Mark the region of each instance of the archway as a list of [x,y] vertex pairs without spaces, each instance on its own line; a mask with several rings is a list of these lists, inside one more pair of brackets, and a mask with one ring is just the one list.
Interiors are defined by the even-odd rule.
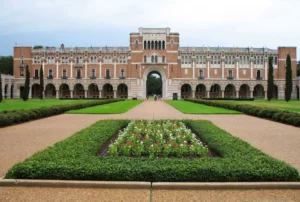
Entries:
[[203,84],[198,84],[196,87],[195,97],[198,98],[205,98],[206,96],[206,86]]
[[66,84],[61,84],[59,90],[59,97],[62,98],[69,98],[70,96],[70,89],[68,85]]
[[159,77],[160,77],[161,83],[161,92],[160,94],[162,98],[167,98],[166,85],[166,75],[163,69],[156,67],[151,67],[146,69],[143,75],[142,88],[142,98],[146,98],[147,96],[147,84],[148,76],[152,74],[156,74],[157,79]]
[[103,97],[106,98],[113,98],[114,96],[113,90],[113,86],[112,85],[107,83],[107,85],[106,83],[103,87]]
[[89,85],[88,90],[88,97],[91,98],[99,98],[99,90],[97,84],[93,83]]
[[32,98],[39,98],[39,89],[40,85],[36,83],[37,84],[33,84],[32,87]]
[[264,98],[265,96],[264,88],[261,84],[257,84],[254,88],[253,97],[256,98]]
[[8,86],[8,84],[6,84],[4,88],[4,98],[7,98]]
[[234,98],[236,97],[236,93],[235,86],[232,84],[228,84],[225,88],[224,97],[227,98]]
[[20,88],[20,98],[23,98],[23,95],[25,88],[26,87],[22,86]]
[[56,96],[56,90],[54,85],[50,83],[46,85],[45,92],[45,98],[55,98]]
[[273,97],[274,99],[278,99],[278,86],[274,84],[273,87]]
[[84,98],[85,97],[84,92],[84,88],[82,84],[78,83],[76,85],[75,83],[74,90],[74,98]]
[[127,98],[128,96],[128,88],[126,84],[120,84],[117,89],[117,98]]
[[11,85],[11,87],[10,92],[11,90],[10,98],[13,98],[13,94],[14,90],[13,92],[14,88],[14,85]]
[[187,98],[191,98],[192,96],[192,89],[190,85],[188,84],[184,84],[183,86],[182,84],[181,91],[181,97],[182,99]]
[[157,95],[161,97],[163,96],[162,93],[162,83],[161,76],[159,72],[153,71],[148,74],[146,84],[146,92],[147,96],[152,96]]
[[299,100],[300,98],[298,97],[300,97],[299,93],[300,95],[299,89],[300,91],[299,86],[296,86],[296,95],[298,96],[295,98]]
[[244,84],[240,86],[239,95],[240,98],[249,98],[250,96],[250,87],[246,84]]
[[210,98],[221,98],[222,94],[221,96],[221,88],[219,84],[214,84],[211,86],[210,93]]

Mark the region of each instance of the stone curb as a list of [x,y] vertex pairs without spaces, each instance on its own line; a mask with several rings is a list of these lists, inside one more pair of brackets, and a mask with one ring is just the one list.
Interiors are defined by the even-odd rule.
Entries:
[[19,179],[21,180],[9,179],[1,179],[0,182],[0,187],[3,186],[12,186],[33,187],[47,187],[68,188],[103,188],[124,189],[150,189],[151,187],[151,183],[149,182],[140,182],[118,181],[80,181],[58,180],[25,180]]
[[215,189],[267,189],[299,189],[300,191],[300,183],[298,182],[234,182],[212,183],[196,183],[198,182],[193,183],[169,182],[156,182],[152,183],[152,188],[155,189],[178,189],[185,190],[190,189],[197,190],[204,189],[202,190]]

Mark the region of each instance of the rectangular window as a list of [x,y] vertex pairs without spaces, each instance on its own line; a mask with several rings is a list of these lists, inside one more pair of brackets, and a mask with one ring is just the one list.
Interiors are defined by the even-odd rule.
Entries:
[[184,56],[181,56],[181,64],[184,64]]
[[165,56],[162,56],[162,63],[165,63]]
[[227,77],[232,78],[233,77],[232,74],[232,70],[228,70],[228,74],[229,76]]
[[257,70],[257,79],[260,79],[261,78],[261,74],[260,70]]
[[125,75],[125,70],[123,69],[121,69],[120,72],[121,77],[124,77]]
[[228,56],[226,56],[225,59],[225,64],[228,64]]
[[22,68],[20,68],[20,76],[24,76],[24,69]]
[[67,70],[65,69],[63,69],[63,77],[66,77],[67,75]]
[[274,63],[274,65],[277,65],[278,61],[277,57],[274,57],[274,61],[273,59]]
[[92,69],[91,72],[91,76],[93,77],[97,76],[95,74],[95,69]]
[[37,69],[35,69],[34,76],[37,77],[38,77],[38,74],[39,70]]
[[218,55],[217,64],[221,64],[221,57],[219,56]]
[[48,71],[49,76],[52,76],[53,72],[52,73],[52,69],[49,69],[49,73]]
[[106,69],[106,77],[109,77],[110,75],[110,70],[108,69]]
[[81,76],[81,70],[79,69],[77,69],[77,78],[80,78]]
[[200,78],[201,78],[205,77],[203,75],[203,70],[201,68],[199,71]]

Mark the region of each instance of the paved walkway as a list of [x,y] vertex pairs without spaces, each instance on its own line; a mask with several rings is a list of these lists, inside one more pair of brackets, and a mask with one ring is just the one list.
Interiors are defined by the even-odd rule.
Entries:
[[[296,168],[300,171],[300,128],[295,127],[262,119],[244,115],[191,115],[183,114],[171,106],[162,101],[146,101],[122,115],[79,115],[65,114],[34,121],[4,128],[0,128],[0,177],[5,175],[9,168],[16,163],[24,160],[33,154],[66,138],[86,127],[101,119],[118,119],[122,118],[133,119],[178,119],[185,118],[210,120],[218,126],[224,129],[233,135],[239,137],[248,142],[255,147],[260,149],[266,153],[278,159],[283,160]],[[0,188],[0,196],[6,196],[13,190],[24,196],[28,194],[29,189],[19,188]],[[91,192],[91,197],[100,193]],[[155,199],[155,192],[158,196],[160,191],[155,191],[153,197]],[[272,201],[270,197],[265,201]],[[46,191],[46,189],[40,188],[39,190]],[[77,192],[72,189],[72,193]],[[69,193],[67,190],[65,193]]]

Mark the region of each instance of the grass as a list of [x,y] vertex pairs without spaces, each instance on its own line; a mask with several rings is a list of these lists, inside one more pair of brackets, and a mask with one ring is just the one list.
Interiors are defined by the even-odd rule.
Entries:
[[109,104],[96,106],[92,107],[85,108],[77,110],[72,110],[65,113],[72,114],[119,114],[127,112],[129,110],[139,104],[143,102],[142,100],[126,100],[124,101],[118,102]]
[[201,104],[191,102],[180,100],[175,101],[171,100],[167,100],[166,103],[170,104],[172,106],[183,113],[188,114],[241,114],[241,112],[236,111],[227,109],[209,106],[208,106]]
[[264,100],[245,101],[235,101],[221,100],[215,100],[215,102],[233,103],[236,104],[246,104],[255,106],[272,108],[281,110],[285,110],[293,112],[300,113],[300,101],[298,100],[291,100],[288,102],[287,102],[284,100],[270,100],[272,101]]
[[29,99],[28,101],[24,101],[21,99],[3,99],[3,100],[0,104],[0,112],[3,111],[7,110],[7,111],[24,109],[25,110],[37,108],[46,107],[57,105],[71,104],[78,103],[88,102],[92,100],[69,100],[49,99],[42,99],[44,100],[36,99]]

